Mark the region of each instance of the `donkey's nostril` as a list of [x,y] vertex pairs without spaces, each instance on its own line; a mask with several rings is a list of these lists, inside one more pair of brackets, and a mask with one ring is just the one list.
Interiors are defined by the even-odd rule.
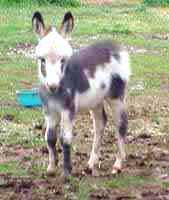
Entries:
[[58,86],[53,84],[54,85],[49,85],[49,88],[51,92],[55,92],[57,90]]

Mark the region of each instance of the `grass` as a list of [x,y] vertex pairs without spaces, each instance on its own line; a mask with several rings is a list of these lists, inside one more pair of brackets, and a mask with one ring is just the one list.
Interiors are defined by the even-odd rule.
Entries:
[[[168,16],[157,8],[146,7],[138,2],[130,3],[118,2],[113,5],[105,6],[88,6],[73,8],[54,7],[49,5],[44,6],[40,6],[33,4],[26,7],[9,6],[5,8],[0,5],[0,29],[1,33],[0,44],[0,110],[0,136],[1,134],[0,143],[4,146],[10,146],[14,148],[19,145],[21,147],[27,149],[34,149],[39,148],[45,145],[44,139],[39,132],[33,128],[34,123],[42,122],[43,117],[41,108],[31,109],[22,108],[17,105],[15,92],[19,89],[26,87],[23,83],[25,81],[31,84],[31,88],[38,85],[36,61],[21,54],[11,54],[11,50],[15,49],[18,44],[28,43],[34,46],[37,42],[37,38],[34,35],[31,28],[31,16],[35,10],[39,10],[43,13],[46,23],[59,27],[63,15],[66,10],[71,10],[75,17],[75,29],[72,35],[72,43],[75,48],[89,44],[99,39],[108,38],[119,41],[131,50],[132,48],[137,49],[130,52],[131,56],[132,77],[128,93],[134,96],[146,96],[147,94],[158,95],[164,83],[169,85],[169,64],[169,54],[168,56],[169,45],[168,40],[162,37],[168,34],[169,26],[169,20]],[[28,175],[33,176],[37,171],[38,176],[42,175],[46,169],[47,161],[35,155],[24,158],[31,163],[31,167],[26,171],[23,166],[14,161],[6,162],[0,165],[0,173],[11,174],[19,176]],[[139,176],[121,175],[118,177],[104,181],[103,184],[96,184],[98,189],[103,187],[108,188],[125,188],[129,185],[133,187],[141,186],[154,180]],[[81,180],[76,178],[71,180],[71,184],[75,189],[76,199],[82,200],[87,198],[91,192],[96,189],[87,178]],[[143,83],[143,90],[131,90],[132,87],[139,83]],[[158,114],[152,119],[159,124],[160,118]],[[4,120],[8,116],[12,116],[13,120],[11,122]],[[65,193],[69,195],[69,190],[65,189]],[[168,186],[168,183],[164,183],[164,186]],[[153,37],[160,35],[161,38]]]
[[169,1],[167,0],[145,0],[142,2],[146,5],[153,6],[168,6],[169,5]]
[[156,91],[160,90],[160,89],[163,84],[164,79],[166,79],[167,78],[169,74],[168,67],[168,58],[165,57],[167,56],[161,55],[152,55],[138,54],[140,55],[135,55],[132,57],[132,61],[131,64],[133,67],[133,75],[134,73],[132,84],[131,82],[132,85],[138,82],[142,82],[144,86],[144,90],[141,92],[147,93],[145,92],[149,93],[150,91],[151,90]]
[[104,186],[107,188],[123,188],[135,186],[141,186],[148,183],[154,183],[155,181],[154,179],[149,177],[150,178],[148,178],[141,176],[129,176],[125,174],[126,175],[122,175],[117,178],[113,178],[112,180],[106,181],[105,180]]
[[32,0],[26,1],[28,0],[0,0],[0,5],[4,7],[14,6],[18,5],[16,6],[23,6],[21,7],[25,6],[24,7],[28,5],[32,5],[33,3],[33,6],[36,2],[37,5],[49,5],[51,4],[55,6],[68,7],[77,7],[81,5],[81,1],[79,0],[63,0],[65,1],[57,0],[38,0],[35,2]]
[[14,146],[19,145],[25,148],[34,148],[39,147],[45,144],[44,138],[43,138],[41,134],[40,135],[36,134],[35,133],[34,129],[31,128],[31,124],[29,125],[19,124],[7,122],[1,122],[1,126],[0,124],[1,130],[1,141],[3,144],[12,145]]
[[[169,28],[168,17],[159,15],[157,10],[152,8],[138,9],[139,4],[135,5],[129,5],[121,8],[110,6],[103,6],[99,8],[94,6],[83,7],[75,8],[71,8],[71,9],[75,16],[75,29],[72,38],[77,46],[81,43],[84,44],[92,42],[92,37],[104,38],[108,37],[119,41],[126,45],[135,46],[139,48],[144,48],[159,52],[164,55],[161,55],[158,60],[154,54],[155,62],[149,58],[142,59],[145,55],[135,55],[134,62],[140,63],[140,58],[142,61],[141,65],[145,67],[139,68],[139,72],[136,76],[144,74],[147,68],[146,65],[153,66],[157,60],[159,65],[157,69],[161,69],[162,62],[160,64],[161,57],[165,58],[169,45],[165,40],[152,39],[150,36],[147,40],[147,37],[160,32],[164,34],[168,32]],[[37,77],[36,62],[30,59],[27,59],[21,55],[7,55],[10,48],[15,48],[18,43],[27,43],[36,44],[36,39],[31,30],[31,17],[34,10],[40,10],[44,15],[46,23],[56,25],[58,28],[63,15],[67,8],[56,7],[57,15],[50,5],[37,7],[39,6],[31,4],[28,8],[24,7],[18,8],[15,6],[4,9],[0,6],[0,31],[1,29],[0,63],[3,67],[1,74],[2,74],[2,78],[0,82],[2,92],[1,98],[11,100],[15,101],[15,90],[25,86],[20,83],[25,80],[25,76],[27,75],[27,81],[32,83],[37,84]],[[134,73],[138,65],[133,65]],[[158,23],[153,23],[155,19]],[[151,85],[155,85],[150,82],[150,89]],[[160,84],[156,84],[158,88]],[[167,64],[167,59],[165,59]],[[10,96],[8,91],[10,91]]]
[[78,184],[77,195],[77,199],[83,200],[88,199],[89,195],[89,194],[92,189],[91,185],[87,181],[82,179],[79,184],[79,182],[76,184]]
[[[65,185],[64,190],[64,195],[65,193],[64,198],[67,199],[72,199],[73,197],[75,198],[80,200],[84,200],[88,199],[89,195],[89,193],[92,189],[91,185],[84,179],[79,180],[79,179],[72,177],[70,177],[69,180],[69,186],[67,185]],[[73,196],[72,195],[71,190],[75,191],[74,192]]]
[[[109,180],[105,180],[101,182],[98,180],[94,181],[94,183],[93,183],[89,180],[85,180],[84,178],[79,181],[79,180],[75,178],[71,178],[70,181],[70,185],[72,185],[75,189],[76,187],[76,191],[75,195],[77,199],[81,200],[85,200],[89,198],[90,192],[92,192],[96,191],[96,193],[102,190],[109,189],[121,189],[125,190],[126,189],[128,190],[128,194],[126,195],[133,197],[133,193],[132,189],[130,192],[130,188],[138,188],[148,184],[155,184],[153,185],[160,184],[161,186],[162,187],[167,188],[168,184],[169,183],[164,183],[160,181],[160,183],[159,184],[159,180],[154,178],[155,177],[147,177],[141,176],[135,175],[137,176],[124,174],[125,175],[120,175],[117,177],[109,178]],[[68,196],[69,194],[69,190],[66,189],[65,192]]]
[[[23,169],[17,161],[8,161],[10,162],[6,162],[2,164],[0,164],[0,173],[6,174],[14,176],[18,176],[20,177],[27,176],[27,172],[24,168]],[[0,184],[1,186],[1,182]]]

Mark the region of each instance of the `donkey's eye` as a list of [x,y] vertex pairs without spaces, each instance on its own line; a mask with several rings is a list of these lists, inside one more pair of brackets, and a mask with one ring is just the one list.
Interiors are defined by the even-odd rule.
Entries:
[[62,58],[61,61],[62,64],[65,63],[65,58]]
[[46,62],[44,58],[41,58],[41,72],[45,78],[46,75]]

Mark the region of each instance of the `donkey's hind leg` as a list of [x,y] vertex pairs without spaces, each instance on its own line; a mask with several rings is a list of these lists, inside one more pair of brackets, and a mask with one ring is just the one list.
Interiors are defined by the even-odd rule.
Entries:
[[94,138],[92,146],[92,150],[90,156],[90,158],[88,162],[89,169],[93,170],[92,171],[92,175],[94,172],[94,168],[97,163],[98,163],[100,151],[101,141],[103,134],[105,126],[106,126],[107,118],[103,105],[99,105],[93,110],[91,112],[93,120],[94,136]]
[[125,146],[125,139],[127,132],[128,125],[128,121],[127,114],[124,107],[124,103],[122,99],[121,98],[116,100],[115,101],[115,124],[117,129],[116,133],[117,131],[116,137],[117,135],[118,149],[118,154],[117,152],[116,160],[113,166],[112,173],[115,174],[121,171],[122,169],[122,163],[126,158],[126,154],[124,144]]

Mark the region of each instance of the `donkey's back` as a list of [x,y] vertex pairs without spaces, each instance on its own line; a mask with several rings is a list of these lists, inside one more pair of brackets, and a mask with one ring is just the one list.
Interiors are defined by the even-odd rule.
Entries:
[[[98,105],[105,97],[118,98],[123,98],[124,96],[126,85],[128,81],[130,74],[129,62],[128,57],[128,53],[118,44],[109,40],[101,41],[82,49],[74,54],[68,61],[65,66],[65,70],[64,79],[67,84],[66,87],[70,89],[74,93],[76,100],[77,105],[77,109],[86,108],[92,108]],[[62,85],[65,85],[63,80]]]

